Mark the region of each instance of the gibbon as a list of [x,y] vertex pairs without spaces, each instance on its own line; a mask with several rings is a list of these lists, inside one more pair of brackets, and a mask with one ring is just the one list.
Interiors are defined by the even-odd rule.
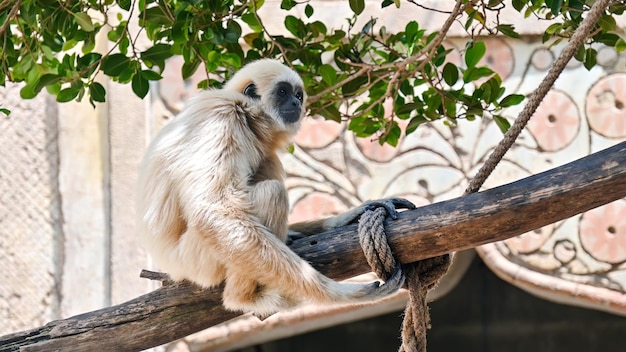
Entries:
[[141,166],[138,191],[138,211],[141,235],[155,263],[175,280],[187,279],[203,287],[212,287],[224,282],[223,303],[227,309],[245,312],[251,311],[260,316],[267,316],[281,310],[291,309],[303,302],[359,302],[375,300],[394,292],[403,285],[404,277],[399,271],[385,283],[351,283],[337,282],[323,275],[289,249],[285,243],[288,235],[298,238],[353,222],[367,209],[383,205],[394,217],[396,208],[414,208],[411,203],[399,198],[370,201],[339,216],[288,226],[287,221],[289,208],[288,195],[284,183],[284,171],[277,153],[286,149],[299,127],[305,111],[306,95],[301,78],[292,70],[275,60],[263,59],[244,66],[222,88],[203,91],[189,101],[184,110],[160,131],[148,148]]

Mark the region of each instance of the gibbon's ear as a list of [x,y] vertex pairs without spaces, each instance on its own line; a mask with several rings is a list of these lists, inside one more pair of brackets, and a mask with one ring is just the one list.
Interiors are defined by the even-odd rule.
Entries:
[[257,89],[255,84],[254,83],[250,83],[244,88],[243,93],[243,94],[251,98],[256,99],[260,99],[260,97],[257,93]]

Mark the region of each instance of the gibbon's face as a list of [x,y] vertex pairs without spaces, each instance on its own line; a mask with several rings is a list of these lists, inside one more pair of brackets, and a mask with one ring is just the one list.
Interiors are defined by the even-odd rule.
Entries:
[[250,63],[241,68],[225,85],[224,89],[236,91],[242,93],[248,97],[259,102],[264,112],[277,122],[280,129],[295,133],[299,127],[299,123],[305,114],[305,105],[307,96],[301,79],[297,73],[290,68],[273,59],[262,59]]
[[252,82],[246,86],[243,92],[245,95],[255,99],[261,99],[270,110],[270,114],[281,119],[286,124],[292,124],[298,122],[303,115],[304,92],[301,86],[285,81],[279,81],[270,89],[265,93],[265,97],[259,96],[256,85]]

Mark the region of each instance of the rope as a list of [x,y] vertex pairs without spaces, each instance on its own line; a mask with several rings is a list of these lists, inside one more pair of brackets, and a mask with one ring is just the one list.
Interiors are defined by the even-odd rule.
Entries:
[[472,193],[477,192],[502,159],[504,155],[511,147],[534,113],[566,66],[578,49],[586,40],[598,20],[608,6],[611,0],[600,0],[595,2],[589,11],[587,16],[583,20],[570,39],[568,43],[536,90],[529,96],[528,101],[524,108],[496,148],[490,155],[478,172],[471,180],[465,192],[465,195]]
[[384,221],[387,216],[385,208],[381,207],[374,210],[368,210],[359,218],[358,229],[360,243],[370,267],[379,277],[386,281],[398,270],[403,270],[407,278],[406,284],[409,291],[409,301],[405,310],[402,331],[402,345],[399,351],[408,352],[426,352],[426,332],[430,327],[429,311],[426,300],[427,292],[435,286],[448,269],[450,262],[450,255],[445,255],[408,264],[401,267],[395,259],[387,241],[384,229]]
[[[523,110],[479,171],[470,181],[465,194],[477,192],[513,144],[576,51],[584,42],[611,0],[598,0],[593,5],[588,14],[576,30],[548,73],[539,86],[529,97],[528,101]],[[450,254],[431,258],[401,266],[407,279],[406,284],[409,291],[409,301],[404,313],[404,320],[402,326],[402,344],[398,351],[402,352],[426,352],[426,332],[430,327],[430,317],[426,299],[428,291],[436,286],[440,279],[447,271],[451,263]],[[396,261],[387,243],[384,228],[384,221],[386,217],[386,211],[383,207],[372,211],[367,211],[360,217],[358,229],[360,242],[368,262],[375,273],[385,281],[400,267]]]

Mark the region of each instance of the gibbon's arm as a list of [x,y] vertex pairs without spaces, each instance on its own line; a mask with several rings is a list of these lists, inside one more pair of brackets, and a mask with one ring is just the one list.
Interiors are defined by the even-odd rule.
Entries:
[[388,215],[394,219],[398,218],[396,209],[416,209],[415,205],[411,202],[401,198],[392,197],[378,200],[371,200],[342,214],[324,219],[289,224],[288,243],[308,236],[316,234],[338,227],[344,226],[354,222],[367,210],[372,210],[379,207],[384,207]]

